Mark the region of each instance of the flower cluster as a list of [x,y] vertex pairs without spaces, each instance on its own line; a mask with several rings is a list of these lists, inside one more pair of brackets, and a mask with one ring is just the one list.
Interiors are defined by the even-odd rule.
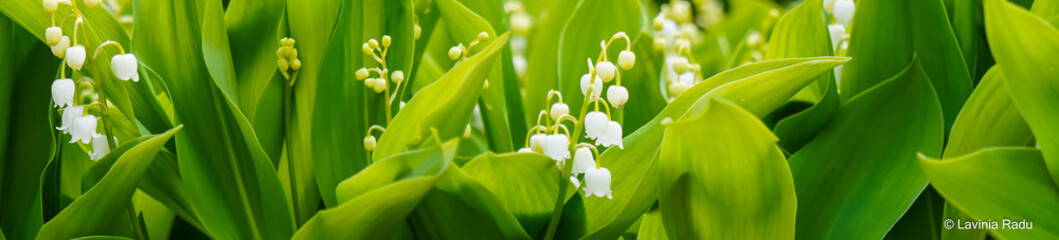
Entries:
[[[135,82],[139,81],[138,62],[133,54],[125,52],[124,48],[116,42],[108,40],[100,44],[95,50],[90,59],[85,47],[79,41],[79,36],[87,37],[85,22],[77,5],[69,0],[44,0],[42,4],[43,10],[53,18],[52,26],[45,29],[45,42],[50,46],[54,55],[64,60],[64,65],[61,70],[59,79],[54,80],[51,89],[52,99],[55,107],[62,108],[61,122],[57,129],[71,136],[71,143],[93,144],[93,151],[89,153],[91,159],[97,160],[105,156],[116,143],[116,139],[110,134],[106,101],[102,88],[102,81],[87,77],[81,77],[75,82],[72,78],[67,78],[66,66],[75,71],[81,71],[86,64],[90,64],[103,52],[103,48],[109,46],[116,46],[121,53],[111,56],[111,69],[115,78],[126,81],[131,80]],[[79,105],[78,91],[79,83],[88,83],[98,95],[98,101],[85,105]],[[55,25],[56,14],[58,9],[62,5],[69,6],[72,10],[70,15],[64,17],[59,25]],[[71,18],[75,19],[71,34],[72,38],[66,35],[61,27],[66,20]],[[91,8],[97,7],[102,3],[98,0],[84,0],[85,5]],[[102,135],[97,132],[97,126],[102,119],[107,136]],[[89,113],[92,107],[98,107],[103,118]],[[92,67],[96,79],[100,78],[97,67]],[[82,95],[91,93],[85,89]]]
[[456,46],[451,47],[448,52],[448,55],[450,59],[459,63],[466,59],[469,55],[471,49],[481,43],[483,43],[489,39],[489,34],[485,32],[480,32],[474,41],[473,39],[466,47],[461,43]]
[[[362,52],[371,57],[380,66],[371,68],[363,67],[357,70],[354,74],[356,79],[363,82],[366,87],[377,93],[383,93],[386,98],[385,104],[386,120],[388,124],[393,118],[392,108],[393,102],[399,99],[401,87],[405,85],[405,75],[403,71],[397,70],[391,72],[388,67],[387,54],[393,40],[389,35],[384,35],[380,41],[373,38],[362,44]],[[375,129],[382,133],[386,129],[378,125],[372,125],[368,130],[364,139],[364,148],[369,152],[374,151],[377,142],[375,137],[371,134]],[[421,31],[417,23],[415,26],[415,36],[417,39]],[[405,102],[400,102],[400,107],[403,108]],[[389,87],[391,83],[395,84],[393,88]]]
[[509,1],[505,3],[505,11],[510,13],[508,21],[512,32],[510,43],[512,51],[512,61],[516,74],[524,84],[528,63],[525,53],[528,38],[533,24],[531,16],[525,10],[520,1]]
[[[853,19],[855,8],[855,3],[851,0],[824,0],[824,7],[827,12],[831,14],[833,21],[828,27],[833,50],[835,56],[839,56],[844,55],[848,48],[849,40],[848,30]],[[835,68],[836,83],[840,82],[840,78],[842,66],[841,65]]]
[[[588,59],[588,72],[581,77],[580,82],[582,94],[585,100],[578,117],[570,116],[570,107],[564,102],[560,93],[554,90],[548,92],[547,107],[538,114],[537,123],[527,134],[526,147],[520,149],[519,152],[534,152],[541,153],[555,160],[564,177],[569,175],[571,181],[580,187],[579,174],[583,175],[585,195],[611,198],[611,175],[608,169],[600,166],[596,159],[600,154],[595,146],[623,148],[621,124],[612,120],[610,107],[623,108],[628,100],[628,92],[621,84],[621,76],[618,71],[619,66],[625,70],[630,70],[635,64],[635,54],[630,50],[631,41],[623,31],[613,35],[610,39],[601,42],[601,52],[599,58],[593,63],[592,59]],[[620,52],[617,61],[617,66],[609,60],[606,53],[608,48],[614,41],[624,39],[626,43],[626,49]],[[595,144],[583,143],[571,144],[581,140],[579,132],[583,127],[586,139],[595,140]],[[607,100],[601,99],[603,84],[612,82],[616,84],[609,87],[607,93]],[[575,131],[571,132],[564,123],[574,123]],[[566,161],[571,157],[571,149],[574,153],[573,162]],[[600,110],[600,104],[605,109],[605,113]],[[594,110],[589,112],[590,104]],[[558,101],[552,104],[553,99]]]
[[[664,92],[670,100],[681,94],[702,79],[701,72],[701,66],[697,64],[690,53],[692,42],[703,34],[692,22],[691,3],[686,1],[675,1],[670,4],[663,4],[658,15],[652,21],[655,32],[653,47],[657,51],[663,52],[665,56],[664,61],[663,79],[665,79],[667,88]],[[723,17],[723,9],[719,9],[719,13],[710,14],[714,17]],[[711,24],[715,22],[709,20],[705,20]]]
[[278,48],[276,52],[277,58],[277,66],[282,75],[288,80],[290,86],[293,86],[297,78],[298,73],[302,64],[298,56],[298,51],[294,46],[296,42],[293,38],[284,38],[280,40],[281,47]]

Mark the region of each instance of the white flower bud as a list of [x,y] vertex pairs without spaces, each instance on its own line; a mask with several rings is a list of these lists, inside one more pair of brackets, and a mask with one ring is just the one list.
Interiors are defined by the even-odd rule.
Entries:
[[73,125],[69,132],[72,137],[71,141],[68,143],[74,143],[80,141],[85,144],[89,144],[96,135],[97,120],[94,115],[88,115],[79,117],[74,120]]
[[365,68],[361,68],[355,72],[355,76],[357,80],[362,80],[366,79],[369,75],[369,73],[367,69]]
[[836,0],[823,0],[823,6],[824,10],[830,14],[833,14],[833,10],[834,6]]
[[672,15],[673,19],[679,22],[689,22],[691,19],[691,3],[687,1],[676,1],[672,3],[670,8]]
[[365,80],[364,81],[365,86],[371,89],[373,89],[375,84],[376,83],[374,78],[369,78]]
[[558,121],[559,117],[563,115],[569,114],[569,107],[567,104],[563,103],[555,103],[551,106],[550,111],[550,116],[554,121]]
[[484,41],[488,40],[489,36],[488,33],[484,32],[482,32],[478,34],[476,40],[480,42],[484,42]]
[[629,70],[633,68],[635,64],[635,55],[632,51],[624,50],[619,55],[618,64],[625,70]]
[[665,17],[664,13],[659,13],[653,20],[652,22],[654,30],[659,31],[664,27]]
[[463,46],[462,45],[455,46],[451,48],[450,49],[448,53],[449,58],[452,60],[456,60],[460,58],[464,50]]
[[63,133],[69,133],[69,131],[73,126],[75,120],[83,115],[84,107],[82,106],[69,106],[64,109],[62,114],[61,121],[61,126],[55,128],[58,130],[63,131]]
[[594,195],[597,197],[602,197],[606,196],[608,199],[612,199],[611,180],[611,172],[606,168],[595,168],[593,167],[585,172],[585,197],[589,197],[590,195]]
[[516,152],[521,153],[525,153],[534,152],[531,148],[527,147],[523,147],[525,148],[521,148]]
[[532,150],[536,152],[543,153],[543,150],[546,142],[547,136],[547,135],[542,133],[538,133],[531,136],[529,146]]
[[388,88],[388,84],[385,79],[379,78],[375,78],[375,82],[373,88],[373,90],[377,93],[381,93],[387,89]]
[[847,27],[849,26],[854,16],[855,10],[855,3],[850,0],[837,0],[834,5],[833,15],[837,23],[841,24]]
[[111,66],[113,72],[118,79],[123,80],[131,80],[138,81],[139,78],[137,70],[138,68],[138,63],[136,58],[133,54],[129,53],[127,54],[120,54],[112,56]]
[[607,95],[608,100],[611,104],[613,106],[620,109],[623,109],[628,100],[628,92],[626,88],[619,86],[613,85],[608,88]]
[[375,39],[369,39],[368,43],[367,41],[369,47],[372,49],[377,49],[379,48],[379,44],[377,40]]
[[691,66],[687,59],[683,57],[678,57],[674,60],[673,65],[673,67],[674,71],[678,73],[682,73],[686,72],[691,69]]
[[747,46],[754,47],[759,45],[762,41],[762,35],[757,31],[753,31],[748,34],[746,38],[747,44]]
[[48,14],[54,14],[58,7],[58,0],[43,0],[43,3],[42,3],[44,11]]
[[65,78],[67,79],[58,79],[53,82],[51,89],[52,97],[56,107],[60,107],[73,106],[74,94],[76,89],[74,81],[71,79]]
[[574,161],[572,170],[571,174],[576,174],[583,173],[591,169],[595,169],[595,162],[592,151],[586,147],[581,147],[576,150],[574,156]]
[[561,161],[570,158],[570,154],[568,149],[569,145],[569,140],[566,135],[560,134],[552,134],[546,136],[543,148],[543,153],[548,156],[557,161]]
[[668,86],[668,88],[670,96],[674,97],[678,96],[687,91],[690,87],[690,85],[678,81]]
[[105,136],[96,134],[93,138],[92,143],[93,147],[93,151],[89,152],[90,160],[99,160],[103,157],[110,152],[109,144]]
[[829,24],[828,27],[830,35],[833,51],[837,51],[840,43],[844,40],[845,32],[845,27],[840,24]]
[[69,67],[75,70],[81,70],[86,58],[86,52],[84,46],[79,45],[68,48],[66,51],[66,60]]
[[520,35],[528,35],[529,32],[532,26],[532,21],[529,15],[524,13],[515,13],[511,15],[509,23],[513,32]]
[[383,47],[388,47],[391,45],[392,41],[391,37],[388,35],[384,35],[381,42]]
[[602,94],[603,80],[598,76],[596,76],[595,81],[590,81],[592,75],[588,74],[584,74],[581,79],[580,82],[581,89],[583,94],[588,94],[589,85],[592,89],[591,97],[598,97]]
[[59,58],[64,58],[66,55],[66,51],[70,46],[70,41],[69,37],[65,36],[61,36],[61,37],[58,43],[52,46],[51,49],[54,55]]
[[596,144],[601,145],[605,147],[616,146],[623,149],[622,132],[622,126],[618,123],[614,121],[610,121],[607,125],[605,134],[596,139]]
[[366,137],[365,137],[363,141],[364,146],[365,150],[369,152],[374,151],[377,143],[375,136],[370,135]]
[[56,26],[51,26],[53,27],[48,27],[45,32],[46,40],[46,41],[49,46],[53,46],[59,43],[60,40],[63,35],[62,33],[62,29],[61,28]]
[[391,80],[395,83],[399,83],[403,82],[404,78],[404,75],[402,71],[396,71],[391,74]]
[[597,64],[596,67],[597,75],[602,78],[606,82],[610,82],[615,78],[616,74],[616,68],[613,63],[608,61],[604,61]]
[[101,2],[100,0],[84,0],[85,5],[86,5],[91,8],[94,8],[99,6]]
[[605,135],[607,131],[606,128],[607,128],[608,118],[606,114],[602,112],[597,111],[593,111],[585,115],[584,119],[585,123],[584,123],[586,138],[591,139],[597,139]]
[[655,51],[664,51],[666,46],[666,42],[664,38],[655,38],[653,42],[653,47]]

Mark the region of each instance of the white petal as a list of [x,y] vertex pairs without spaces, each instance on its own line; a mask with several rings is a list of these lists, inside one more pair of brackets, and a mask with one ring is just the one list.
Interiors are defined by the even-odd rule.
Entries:
[[554,121],[558,121],[558,118],[562,116],[562,115],[569,114],[569,107],[567,104],[563,103],[556,103],[551,106],[549,114]]
[[112,70],[117,78],[123,80],[131,80],[138,75],[137,71],[138,65],[136,57],[132,54],[120,54],[112,57],[112,61],[111,64]]
[[587,113],[584,119],[585,123],[586,138],[592,139],[596,139],[605,134],[608,119],[606,114],[598,111]]
[[839,45],[842,41],[844,37],[846,31],[844,26],[840,24],[831,24],[828,26],[829,30],[831,39],[832,46],[834,51],[837,51]]
[[75,70],[81,70],[86,58],[86,53],[84,47],[80,45],[71,47],[66,50],[66,60],[69,67]]
[[587,148],[583,147],[576,150],[574,157],[574,163],[572,170],[572,174],[577,174],[586,172],[586,171],[595,167],[595,163],[592,151]]
[[93,137],[93,151],[89,153],[91,160],[98,160],[104,157],[110,151],[108,142],[105,136],[101,135],[97,135]]
[[594,168],[585,172],[585,187],[586,195],[590,193],[598,197],[603,197],[611,194],[611,175],[610,171],[606,168]]
[[72,137],[71,143],[75,142],[79,140],[83,143],[87,144],[91,143],[92,139],[96,135],[97,120],[94,115],[85,115],[87,116],[78,117],[74,122],[73,129],[69,130]]
[[63,109],[63,114],[61,120],[61,126],[56,129],[61,130],[65,133],[69,133],[70,128],[72,128],[74,121],[79,117],[83,115],[84,106],[70,106]]
[[535,151],[536,152],[543,153],[543,149],[545,145],[547,137],[547,135],[542,133],[538,133],[531,136],[529,145],[531,150]]
[[855,10],[855,3],[850,0],[836,0],[834,7],[834,11],[833,15],[837,23],[841,24],[848,27],[850,23],[854,16]]
[[75,83],[70,79],[58,79],[53,82],[51,87],[52,97],[55,103],[55,107],[61,107],[72,106],[73,104],[75,89]]
[[604,61],[597,64],[596,67],[597,75],[603,79],[604,81],[609,82],[615,78],[616,74],[616,68],[614,64],[608,61]]
[[607,94],[608,100],[613,106],[618,108],[623,109],[628,100],[628,92],[626,88],[621,86],[615,86],[609,86]]
[[569,158],[570,154],[568,149],[569,141],[566,135],[560,134],[553,134],[547,136],[545,140],[544,149],[544,154],[547,155],[553,159],[559,161]]
[[608,122],[606,137],[609,145],[615,145],[623,149],[622,132],[622,126],[618,123],[614,121]]

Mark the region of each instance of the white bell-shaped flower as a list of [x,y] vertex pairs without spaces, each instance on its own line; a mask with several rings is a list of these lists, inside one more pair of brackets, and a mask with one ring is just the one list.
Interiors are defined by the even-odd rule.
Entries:
[[629,70],[633,68],[635,64],[635,55],[632,51],[624,50],[619,55],[618,62],[621,67],[625,70]]
[[51,26],[53,27],[48,27],[45,32],[46,40],[46,41],[49,46],[53,46],[59,43],[60,40],[63,35],[62,33],[62,29],[60,27],[56,26]]
[[576,174],[583,173],[595,167],[595,162],[592,151],[586,147],[580,147],[575,152],[573,166],[572,170],[572,174]]
[[608,61],[604,61],[597,64],[595,68],[598,76],[603,79],[604,82],[608,82],[612,81],[615,77],[617,73],[616,72],[616,68],[614,64]]
[[84,46],[79,45],[68,48],[66,51],[66,61],[69,67],[75,70],[80,71],[86,59],[86,52]]
[[674,83],[668,86],[668,89],[671,97],[676,97],[687,91],[690,87],[691,86],[682,82],[674,82]]
[[74,81],[71,79],[65,78],[67,79],[58,79],[53,82],[51,89],[52,97],[56,107],[64,107],[73,105],[74,95],[76,89]]
[[531,150],[536,152],[543,153],[543,150],[547,139],[547,135],[542,133],[538,133],[531,136],[529,146]]
[[374,151],[377,143],[375,136],[370,135],[366,137],[365,137],[363,141],[364,146],[365,150],[369,152]]
[[88,115],[82,116],[74,120],[73,125],[69,132],[72,137],[70,143],[74,143],[80,141],[85,144],[89,144],[97,134],[96,130],[97,124],[97,118],[93,115]]
[[375,82],[373,86],[373,90],[377,93],[381,93],[387,89],[388,88],[388,84],[385,79],[381,78],[375,78]]
[[833,51],[837,51],[840,43],[844,40],[846,30],[844,26],[840,24],[831,24],[828,25],[832,46]]
[[546,137],[543,148],[543,153],[548,156],[557,161],[561,161],[570,158],[570,154],[568,149],[569,145],[569,140],[566,135],[560,134],[551,134]]
[[54,14],[58,7],[58,0],[43,0],[42,4],[43,8],[47,14]]
[[61,36],[59,42],[51,47],[51,49],[54,55],[59,58],[63,58],[66,56],[66,52],[67,50],[70,46],[70,41],[69,37],[65,36]]
[[833,13],[833,9],[835,1],[836,0],[823,0],[823,7],[826,12],[834,14]]
[[605,147],[616,146],[623,149],[622,134],[622,126],[618,123],[614,121],[609,121],[611,122],[607,123],[605,132],[603,135],[596,139],[596,144],[600,145]]
[[851,24],[850,23],[854,16],[855,10],[855,3],[851,0],[836,0],[834,6],[833,15],[837,23],[841,24],[847,27]]
[[89,153],[90,159],[93,160],[98,160],[102,158],[107,154],[108,154],[110,150],[108,141],[107,141],[105,136],[96,134],[93,138],[93,151]]
[[64,132],[65,133],[69,133],[69,129],[73,127],[75,120],[83,115],[84,107],[82,106],[69,106],[64,109],[62,114],[61,121],[61,126],[55,128]]
[[563,103],[555,103],[551,106],[549,115],[554,121],[558,121],[558,118],[562,116],[563,115],[569,114],[569,107],[567,104]]
[[581,89],[583,94],[587,94],[590,85],[592,88],[592,97],[598,97],[601,95],[603,86],[603,80],[597,75],[594,81],[590,81],[591,77],[591,74],[584,74],[581,79],[580,82]]
[[597,111],[593,111],[586,114],[584,120],[585,122],[584,127],[585,125],[586,138],[591,139],[597,139],[604,136],[607,131],[608,118],[606,114],[602,112]]
[[628,92],[625,87],[619,86],[614,85],[609,87],[607,93],[607,97],[612,106],[617,107],[615,108],[623,109],[628,100]]
[[139,78],[137,70],[138,68],[138,63],[136,58],[133,54],[130,53],[126,54],[120,54],[112,56],[111,66],[114,73],[117,78],[123,80],[133,80],[134,82],[138,82]]
[[589,197],[590,195],[594,195],[597,197],[602,197],[606,196],[608,199],[612,199],[611,180],[611,173],[606,167],[596,168],[593,167],[585,172],[584,180],[585,178],[585,197]]

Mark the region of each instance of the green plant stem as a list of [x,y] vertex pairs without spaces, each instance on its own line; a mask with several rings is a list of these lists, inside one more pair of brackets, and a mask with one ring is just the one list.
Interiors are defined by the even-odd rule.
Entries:
[[[553,239],[557,226],[559,222],[563,206],[565,205],[565,197],[568,184],[563,181],[567,181],[570,177],[573,165],[573,160],[565,160],[564,162],[559,181],[559,191],[548,228],[544,239]],[[573,151],[581,136],[580,135],[584,126],[584,118],[587,113],[589,102],[591,98],[591,92],[587,92],[580,110],[579,116],[576,122],[574,130],[571,134],[570,143],[568,147],[568,151]],[[590,79],[595,79],[595,71],[593,71]]]
[[[292,116],[293,100],[292,96],[293,88],[292,84],[284,84],[284,114],[284,122],[286,126],[286,131],[285,136],[288,165],[289,183],[291,192],[293,215],[294,213],[294,221],[297,227],[301,226],[299,214],[299,203],[296,180],[296,175],[293,151],[292,132],[293,125],[292,122]],[[293,82],[297,77],[296,73],[289,82]]]
[[147,237],[141,232],[142,226],[138,218],[133,204],[130,203],[128,206],[128,210],[130,219],[132,224],[132,227],[137,237],[137,239],[147,239]]
[[96,89],[98,100],[99,98],[100,107],[102,116],[101,117],[103,122],[105,135],[107,136],[106,138],[108,145],[108,149],[114,149],[116,146],[112,130],[112,126],[108,109],[107,100],[105,91],[103,87],[104,81],[99,73],[97,64],[99,63],[88,66],[96,77],[93,81],[91,81]]

